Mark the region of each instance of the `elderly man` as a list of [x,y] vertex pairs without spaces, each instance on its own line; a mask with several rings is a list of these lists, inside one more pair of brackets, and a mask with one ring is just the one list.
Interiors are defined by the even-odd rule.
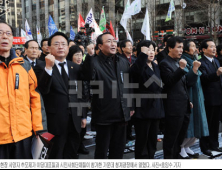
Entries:
[[29,62],[20,57],[17,57],[14,50],[12,49],[13,39],[13,29],[6,23],[0,21],[0,73],[1,77],[0,86],[0,94],[1,98],[0,103],[0,159],[32,159],[31,150],[32,134],[32,130],[36,135],[46,130],[47,130],[46,117],[44,107],[41,101],[41,97],[37,90],[37,80],[34,72]]

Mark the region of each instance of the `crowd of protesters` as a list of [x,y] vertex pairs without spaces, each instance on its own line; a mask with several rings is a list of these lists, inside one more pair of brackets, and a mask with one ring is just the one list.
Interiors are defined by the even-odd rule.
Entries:
[[[199,139],[201,151],[208,156],[212,156],[212,151],[222,152],[219,146],[218,138],[222,104],[222,69],[221,64],[222,46],[216,46],[212,39],[203,40],[198,50],[194,40],[173,36],[165,36],[163,45],[158,48],[155,42],[147,40],[140,41],[135,44],[128,40],[119,42],[109,33],[105,33],[97,37],[96,44],[89,43],[87,46],[84,39],[84,31],[82,27],[81,36],[76,37],[75,41],[70,41],[65,34],[58,32],[47,39],[42,39],[41,48],[35,39],[26,42],[24,52],[12,49],[13,35],[13,28],[5,22],[0,22],[0,73],[1,77],[0,86],[0,159],[32,159],[31,150],[32,138],[46,132],[53,134],[53,146],[49,159],[79,159],[79,153],[89,154],[83,143],[83,138],[86,133],[87,115],[90,107],[92,114],[92,123],[96,132],[96,140],[95,159],[122,159],[127,141],[135,139],[135,159],[153,159],[157,150],[157,136],[160,130],[164,134],[163,147],[164,159],[185,159],[196,158],[200,156],[189,148]],[[134,124],[136,136],[132,136],[132,128]]]

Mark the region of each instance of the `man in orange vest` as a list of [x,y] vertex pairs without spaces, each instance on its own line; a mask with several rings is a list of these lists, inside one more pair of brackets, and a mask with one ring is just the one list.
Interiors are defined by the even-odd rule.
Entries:
[[40,95],[37,91],[37,79],[34,72],[31,67],[30,63],[22,58],[16,56],[15,52],[12,48],[13,40],[13,30],[11,26],[4,22],[0,22],[0,73],[1,77],[0,86],[0,151],[0,159],[32,159],[31,150],[31,146],[33,131],[37,135],[47,130],[46,117],[45,111],[42,100]]

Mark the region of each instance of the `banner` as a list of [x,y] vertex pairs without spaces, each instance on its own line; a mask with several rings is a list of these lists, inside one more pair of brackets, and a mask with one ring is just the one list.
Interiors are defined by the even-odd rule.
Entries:
[[26,42],[26,37],[13,37],[13,45],[24,45]]
[[21,31],[21,37],[26,37],[26,33],[22,28]]
[[104,5],[101,12],[100,22],[99,25],[101,32],[104,32],[106,29],[106,18],[104,9]]
[[134,43],[131,36],[128,31],[127,29],[126,31],[126,35],[127,39],[131,41],[132,43],[133,45]]
[[94,28],[96,30],[94,31],[96,32],[92,33],[91,37],[92,41],[96,41],[97,37],[102,34],[102,33],[98,25],[95,20],[92,9],[91,9],[87,16],[85,20],[85,23],[88,23],[90,27]]
[[79,14],[78,23],[78,33],[80,31],[80,27],[85,27],[85,22],[81,15],[82,14]]
[[130,6],[130,1],[128,0],[126,6],[122,17],[120,23],[126,31],[127,27],[127,20],[132,17],[130,15],[126,15],[126,12]]
[[49,36],[53,35],[54,33],[58,32],[58,30],[50,14],[49,18],[48,25]]
[[37,33],[37,41],[39,45],[40,46],[41,46],[42,36],[40,32],[40,27],[39,29],[36,25]]
[[32,40],[33,40],[33,38],[30,27],[29,26],[27,19],[25,23],[26,39],[27,41]]
[[149,18],[148,9],[147,7],[145,17],[141,31],[146,37],[146,40],[151,40],[150,31],[150,23]]
[[168,12],[165,22],[167,22],[171,20],[172,16],[172,12],[175,11],[175,7],[174,2],[175,1],[171,0]]
[[75,37],[75,33],[73,28],[72,27],[71,25],[70,27],[70,40],[74,41]]
[[127,9],[125,13],[126,17],[127,15],[132,16],[138,14],[141,10],[141,0],[136,0],[134,1],[133,1],[129,7]]

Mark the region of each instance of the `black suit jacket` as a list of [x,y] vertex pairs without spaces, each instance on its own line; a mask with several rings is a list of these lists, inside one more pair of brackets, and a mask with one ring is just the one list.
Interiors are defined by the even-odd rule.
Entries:
[[[202,72],[201,81],[205,98],[205,104],[207,105],[214,106],[218,106],[222,104],[222,78],[217,76],[215,68],[213,64],[204,56],[200,60],[201,64],[200,71]],[[219,62],[215,57],[214,60],[218,68],[220,67],[220,63]]]
[[[77,132],[80,132],[81,128],[81,118],[86,118],[86,115],[84,111],[82,115],[77,115],[77,108],[75,107],[69,107],[69,103],[74,103],[78,104],[79,102],[83,102],[83,100],[77,98],[77,94],[70,94],[69,90],[73,90],[76,91],[76,86],[74,86],[70,85],[70,89],[68,90],[56,65],[53,67],[53,71],[52,76],[48,75],[48,74],[44,69],[42,72],[39,82],[39,88],[41,93],[43,94],[45,105],[47,116],[48,124],[48,128],[49,132],[55,135],[60,135],[66,132],[68,127],[69,117],[70,113],[72,116],[73,122]],[[72,61],[67,61],[69,73],[69,77],[70,81],[81,81],[80,66],[71,62]],[[78,83],[78,91],[80,86]]]
[[[147,64],[147,60],[148,56],[146,54],[142,53],[141,53],[134,64],[130,69],[130,75],[131,73],[133,79],[133,83],[137,83],[139,84],[139,88],[134,90],[136,94],[140,94],[141,96],[146,95],[160,95],[162,91],[162,85],[161,87],[162,82],[158,65],[153,62],[152,61],[153,71]],[[135,113],[133,118],[144,119],[159,119],[164,118],[165,114],[164,111],[163,102],[161,98],[156,98],[152,97],[154,98],[142,98],[141,101],[141,107],[136,107],[136,113]],[[153,83],[148,87],[147,88],[144,84],[148,81],[150,81],[150,79]]]
[[[34,68],[33,66],[33,69],[36,75],[38,81],[39,81],[41,74],[45,67],[45,62],[42,61],[38,59],[36,59],[36,64]],[[27,58],[27,56],[25,56],[24,59],[28,61],[29,61]]]
[[183,116],[188,113],[191,113],[190,102],[187,87],[191,86],[197,82],[198,75],[197,75],[191,70],[190,72],[182,70],[180,67],[176,66],[175,62],[174,58],[173,60],[170,56],[168,56],[160,63],[160,67],[161,77],[162,78],[164,85],[164,91],[167,95],[167,99],[165,101],[164,99],[165,110],[166,116]]
[[168,52],[166,48],[161,52],[159,54],[158,52],[157,59],[159,65],[168,55]]

